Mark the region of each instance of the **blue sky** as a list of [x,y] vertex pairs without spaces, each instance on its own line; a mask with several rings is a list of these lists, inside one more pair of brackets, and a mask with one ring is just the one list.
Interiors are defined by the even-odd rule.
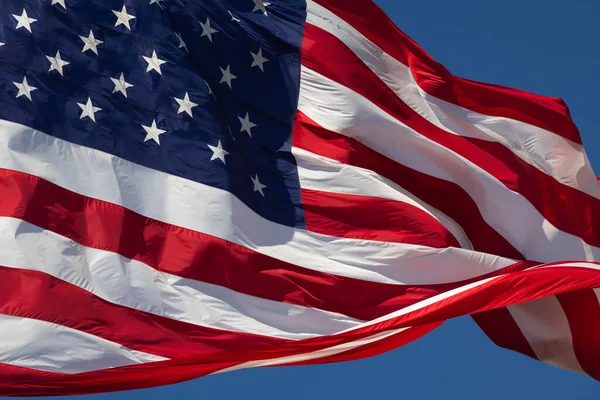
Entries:
[[[184,400],[252,400],[361,399],[367,398],[454,399],[567,399],[572,400],[597,399],[600,393],[600,383],[581,375],[557,369],[494,346],[467,317],[448,322],[429,335],[407,346],[374,358],[341,364],[288,368],[253,369],[214,376],[167,387],[130,392],[94,396],[103,400],[173,399]],[[600,2],[596,0],[432,0],[422,1],[376,0],[399,26],[455,74],[472,79],[512,86],[543,94],[561,97],[565,99],[580,130],[589,156],[596,172],[600,176],[600,134],[598,120],[600,85]]]

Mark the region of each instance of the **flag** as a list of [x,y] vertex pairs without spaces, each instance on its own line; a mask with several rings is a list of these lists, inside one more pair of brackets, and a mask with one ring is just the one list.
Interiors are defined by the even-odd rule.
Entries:
[[494,343],[545,362],[600,378],[600,303],[600,234],[593,222],[599,218],[600,188],[583,149],[580,136],[563,100],[455,77],[397,28],[371,0],[43,0],[39,1],[3,0],[0,8],[0,394],[25,396],[93,393],[151,387],[244,368],[336,362],[373,356],[417,339],[451,318],[470,314]]

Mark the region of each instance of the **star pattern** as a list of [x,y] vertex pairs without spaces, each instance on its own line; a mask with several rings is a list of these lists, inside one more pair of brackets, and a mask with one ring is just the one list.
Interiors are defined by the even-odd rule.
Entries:
[[55,57],[47,56],[46,57],[50,63],[49,72],[56,70],[62,77],[64,75],[63,68],[71,63],[62,59],[59,51],[57,51]]
[[[97,237],[130,241],[114,250],[131,257],[139,255],[135,249],[159,256],[169,238],[181,236],[209,245],[209,255],[220,262],[219,243],[245,258],[248,248],[301,265],[303,261],[279,254],[311,226],[309,205],[303,208],[300,184],[304,178],[290,153],[293,119],[298,103],[301,31],[306,19],[298,1],[231,0],[0,0],[1,17],[0,42],[0,74],[4,83],[0,120],[20,124],[16,132],[3,132],[4,139],[14,135],[16,140],[8,141],[5,163],[63,184],[64,188],[41,185],[34,198],[50,193],[47,212],[62,212],[61,208],[96,203],[132,228],[133,235],[118,237],[120,225],[103,221],[117,230],[101,232],[103,224],[79,227],[96,231]],[[37,344],[18,354],[19,362],[36,366],[35,359],[21,357],[22,353],[45,354]],[[147,311],[155,311],[153,304],[145,308],[142,290],[132,305]],[[115,342],[134,342],[146,333],[125,334]],[[58,219],[37,220],[58,231]],[[59,366],[73,354],[57,353]],[[203,255],[187,249],[182,252],[196,259]],[[110,366],[122,360],[104,354]],[[305,308],[294,307],[288,315],[303,313]],[[121,345],[108,342],[98,346],[110,349]],[[210,274],[219,265],[202,265]],[[134,321],[139,312],[130,309],[129,320]],[[260,328],[241,323],[241,330]],[[90,367],[76,360],[75,369]],[[149,283],[161,277],[154,270]],[[96,356],[100,353],[83,349],[82,353]],[[103,369],[101,359],[90,366]],[[244,248],[218,238],[240,242]],[[327,329],[309,326],[308,332]],[[21,181],[36,183],[23,174]],[[265,232],[271,226],[279,236]],[[119,308],[112,315],[120,322]],[[136,363],[151,359],[142,355]],[[87,196],[114,202],[103,203]],[[109,312],[121,306],[108,305]],[[66,220],[66,231],[74,221]],[[132,243],[133,254],[126,247]],[[294,227],[282,229],[284,223]],[[67,278],[74,276],[66,269]]]
[[241,124],[241,127],[240,132],[246,132],[252,138],[251,129],[257,127],[257,125],[251,122],[249,118],[249,113],[247,112],[244,118],[238,116],[238,118]]
[[265,193],[264,195],[263,189],[267,188],[267,186],[263,184],[259,181],[258,175],[256,174],[253,178],[251,175],[252,184],[253,182],[253,190],[254,192],[258,192],[264,197],[265,197]]
[[113,77],[110,78],[112,81],[114,85],[113,93],[119,92],[123,94],[123,96],[127,98],[127,89],[133,87],[134,85],[129,83],[125,81],[124,74],[125,73],[121,73],[119,79],[111,78]]
[[13,17],[17,20],[17,24],[15,29],[18,29],[23,28],[32,33],[31,23],[32,24],[38,21],[36,20],[38,19],[30,18],[29,18],[27,13],[25,9],[24,8],[21,15],[12,14]]
[[252,12],[260,11],[261,12],[265,15],[267,15],[267,11],[266,7],[270,6],[272,4],[262,0],[253,0],[254,4],[254,6]]
[[269,62],[270,60],[264,57],[262,53],[262,47],[259,49],[257,53],[254,53],[250,52],[253,59],[251,66],[251,67],[255,67],[258,66],[260,70],[264,72],[264,63]]
[[24,77],[22,82],[21,83],[17,82],[13,82],[13,83],[18,89],[18,94],[16,95],[16,99],[22,96],[26,96],[31,102],[32,100],[31,92],[37,90],[37,87],[31,86],[29,85],[26,77]]
[[152,54],[152,57],[149,57],[143,56],[144,60],[148,63],[147,67],[146,72],[150,72],[153,70],[157,72],[162,76],[161,65],[166,63],[166,61],[159,59],[157,55],[155,49]]
[[223,75],[219,83],[225,83],[228,85],[231,90],[232,86],[232,80],[236,79],[237,77],[231,73],[230,68],[230,67],[229,63],[225,69],[221,68],[220,69]]
[[[17,60],[15,66],[32,74],[15,76],[14,89],[7,90],[15,103],[48,114],[39,124],[55,124],[35,128],[49,135],[56,135],[53,129],[58,125],[65,139],[171,174],[193,167],[193,173],[183,172],[182,177],[229,190],[257,212],[269,214],[271,207],[259,208],[256,202],[269,200],[290,180],[269,180],[269,188],[258,178],[268,179],[263,165],[271,165],[275,173],[281,168],[277,162],[263,164],[252,154],[259,146],[268,149],[259,157],[279,157],[276,150],[291,127],[284,124],[267,124],[269,116],[252,112],[259,106],[251,101],[264,101],[279,108],[274,115],[285,116],[289,92],[300,84],[281,75],[294,66],[277,55],[277,32],[261,31],[251,21],[269,14],[270,19],[278,18],[269,2],[254,0],[239,8],[210,9],[208,16],[200,10],[195,19],[169,23],[166,19],[168,0],[114,1],[111,8],[81,24],[71,12],[85,6],[84,0],[42,0],[47,5],[41,9],[30,7],[31,1],[5,15],[10,22],[5,28],[20,35],[7,37],[44,39],[51,47],[43,54],[38,46],[25,49],[34,56]],[[15,54],[21,44],[8,39],[0,43],[2,56]],[[28,59],[41,61],[42,70],[36,70]],[[225,171],[229,176],[220,181],[214,178]],[[12,119],[10,115],[0,111],[0,119]],[[149,151],[159,145],[162,152]],[[140,146],[131,145],[132,137]],[[304,22],[299,20],[295,26],[301,27]],[[61,124],[54,123],[52,118],[58,118]],[[250,17],[249,10],[258,14]],[[251,177],[252,186],[245,180]],[[112,137],[102,132],[113,132]],[[181,0],[182,4],[194,0]]]
[[180,114],[184,112],[188,114],[191,117],[193,117],[192,107],[193,108],[199,105],[189,100],[189,94],[186,92],[183,99],[175,98],[174,98],[179,105],[178,114]]
[[88,101],[84,104],[80,103],[77,103],[79,107],[80,107],[82,111],[79,119],[83,119],[87,117],[90,118],[95,124],[96,120],[95,113],[101,111],[102,109],[98,107],[93,106],[93,104],[90,97],[88,97]]
[[210,161],[213,161],[218,159],[222,161],[225,166],[226,162],[225,157],[230,153],[223,149],[223,148],[220,140],[219,139],[217,146],[207,145],[209,148],[213,153],[211,157]]
[[181,35],[182,34],[176,33],[175,32],[175,36],[178,38],[179,42],[178,48],[185,48],[186,52],[190,53],[189,52],[189,51],[186,44],[183,39]]
[[230,10],[227,10],[229,14],[231,17],[231,21],[234,22],[238,22],[238,23],[242,20],[236,17],[235,16]]
[[65,0],[52,0],[51,5],[61,5],[65,10],[66,8]]
[[160,144],[160,140],[159,136],[167,132],[166,130],[159,129],[156,124],[156,120],[153,120],[151,126],[146,126],[142,125],[142,127],[146,132],[146,138],[145,136],[144,142],[145,142],[149,140],[154,140],[159,146]]
[[92,30],[90,29],[89,35],[87,37],[83,36],[79,36],[82,41],[83,41],[84,45],[83,50],[82,48],[82,53],[84,53],[89,50],[93,52],[97,55],[98,55],[98,51],[97,46],[103,43],[103,41],[99,40],[96,39]]
[[201,25],[202,29],[201,37],[208,37],[209,41],[212,43],[213,39],[211,34],[218,33],[218,31],[217,30],[211,27],[211,24],[209,18],[207,18],[205,23],[203,24],[200,20],[199,23]]
[[132,15],[128,14],[127,10],[125,5],[124,4],[121,11],[113,10],[111,11],[116,15],[117,19],[114,26],[117,27],[120,25],[124,25],[129,31],[131,31],[130,20],[135,19],[136,17]]

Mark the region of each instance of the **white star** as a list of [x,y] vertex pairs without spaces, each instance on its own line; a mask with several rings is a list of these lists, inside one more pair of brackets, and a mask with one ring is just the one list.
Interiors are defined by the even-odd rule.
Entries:
[[55,57],[47,56],[46,57],[50,63],[49,73],[50,72],[54,70],[58,71],[61,76],[65,75],[64,74],[63,71],[63,67],[70,64],[70,62],[63,60],[62,59],[59,51],[57,51]]
[[219,83],[227,83],[227,84],[230,88],[232,87],[231,82],[232,80],[238,78],[230,72],[230,65],[228,64],[226,68],[227,69],[220,68],[221,72],[222,72],[223,76]]
[[121,92],[127,99],[127,94],[126,90],[129,88],[135,86],[125,81],[124,75],[122,72],[119,78],[120,79],[111,78],[113,77],[110,78],[115,86],[112,93],[119,92]]
[[251,52],[250,52],[253,59],[251,66],[252,67],[259,66],[260,70],[264,72],[264,66],[263,64],[270,61],[270,60],[264,57],[263,56],[262,51],[262,47],[261,46],[256,54]]
[[90,28],[90,31],[88,37],[83,36],[79,36],[82,41],[83,41],[84,45],[82,52],[83,53],[89,50],[93,51],[96,55],[98,55],[98,51],[97,47],[98,45],[103,43],[103,41],[99,40],[97,40],[94,36],[93,32]]
[[257,174],[255,177],[251,177],[251,179],[253,183],[254,186],[253,191],[256,192],[258,191],[264,198],[265,196],[265,195],[263,191],[264,188],[267,188],[267,186],[261,183],[260,182]]
[[80,116],[80,120],[86,117],[88,117],[94,122],[96,122],[95,115],[95,113],[101,111],[102,109],[98,107],[93,106],[92,102],[90,97],[89,96],[86,104],[78,103],[77,103],[80,108],[81,108],[82,112]]
[[122,24],[123,25],[129,30],[131,31],[130,23],[128,22],[132,19],[135,19],[136,17],[127,13],[127,10],[125,5],[124,4],[121,11],[112,10],[112,11],[115,15],[117,17],[117,21],[115,23],[115,27],[116,27]]
[[146,71],[147,72],[154,70],[160,74],[161,76],[162,74],[161,69],[161,65],[167,62],[158,58],[155,50],[153,50],[152,57],[149,57],[143,56],[144,59],[148,64]]
[[247,112],[244,118],[238,116],[238,118],[241,124],[241,127],[240,132],[247,132],[250,137],[252,137],[251,130],[253,128],[258,126],[250,121],[248,112]]
[[210,26],[210,21],[207,17],[206,23],[203,24],[202,22],[198,21],[202,28],[202,32],[201,37],[207,36],[210,42],[212,42],[212,34],[214,33],[218,33],[218,31]]
[[150,127],[142,125],[143,129],[145,130],[147,134],[144,140],[144,142],[145,142],[151,139],[155,141],[156,143],[160,145],[160,141],[159,136],[162,134],[166,133],[166,130],[162,130],[157,128],[156,122],[154,119]]
[[186,92],[183,99],[173,98],[178,102],[179,106],[178,114],[185,112],[191,117],[193,117],[192,110],[192,108],[198,106],[198,104],[191,101],[190,101],[188,93]]
[[60,5],[65,9],[66,9],[65,0],[52,0],[51,6],[52,5],[58,4]]
[[22,83],[14,82],[13,83],[19,90],[17,96],[16,94],[16,98],[18,98],[24,95],[25,96],[31,101],[33,101],[32,100],[31,92],[38,89],[37,88],[29,85],[26,77],[24,77]]
[[31,18],[29,18],[25,9],[23,9],[22,14],[21,16],[13,14],[12,15],[17,21],[16,29],[23,28],[27,30],[31,33],[32,33],[31,26],[31,24],[37,21],[37,19]]
[[216,147],[211,145],[207,145],[213,153],[210,160],[211,161],[218,159],[219,159],[224,163],[222,164],[226,164],[225,156],[230,155],[228,154],[230,153],[223,149],[222,145],[220,141],[218,141],[218,143]]
[[175,34],[179,41],[179,45],[178,48],[185,48],[186,52],[189,52],[186,44],[183,39],[181,35],[177,33],[175,33]]
[[254,2],[254,7],[252,11],[252,12],[259,11],[259,10],[266,15],[267,15],[267,12],[266,7],[272,4],[262,0],[253,0]]
[[4,46],[6,44],[4,42],[0,42],[0,47]]
[[238,24],[241,20],[240,19],[235,17],[233,13],[229,10],[228,9],[228,13],[229,13],[231,17],[231,21],[236,22],[238,22]]
[[161,2],[164,0],[150,0],[149,4],[151,5],[154,4],[158,4],[159,7],[162,8]]

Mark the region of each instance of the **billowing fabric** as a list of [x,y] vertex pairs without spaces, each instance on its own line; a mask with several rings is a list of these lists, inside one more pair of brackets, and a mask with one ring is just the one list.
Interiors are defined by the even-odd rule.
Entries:
[[417,339],[451,318],[470,314],[495,343],[537,359],[600,379],[600,304],[600,233],[593,223],[600,220],[600,187],[586,157],[578,131],[563,101],[455,77],[398,29],[373,2],[366,0],[3,0],[0,4],[0,374],[0,394],[26,396],[94,393],[165,385],[206,375],[251,367],[335,362],[373,356]]

